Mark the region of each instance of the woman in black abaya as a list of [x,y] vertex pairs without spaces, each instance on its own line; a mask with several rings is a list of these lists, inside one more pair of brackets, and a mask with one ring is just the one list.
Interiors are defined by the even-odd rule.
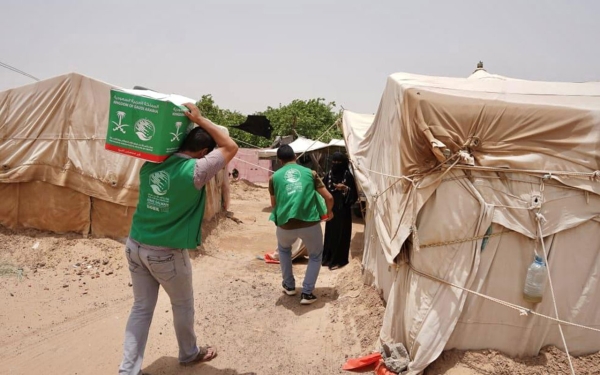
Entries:
[[352,217],[351,206],[358,200],[358,194],[356,190],[354,178],[349,169],[347,156],[339,152],[335,152],[332,158],[332,165],[330,170],[323,180],[328,191],[332,194],[334,199],[333,214],[333,219],[327,222],[325,231],[324,248],[322,262],[323,266],[327,266],[332,270],[340,268],[348,264],[352,227]]

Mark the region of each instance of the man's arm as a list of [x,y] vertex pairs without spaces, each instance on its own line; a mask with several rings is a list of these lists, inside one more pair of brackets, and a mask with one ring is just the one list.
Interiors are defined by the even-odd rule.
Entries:
[[225,160],[223,154],[218,150],[220,149],[215,149],[204,157],[196,160],[196,165],[194,171],[194,183],[195,187],[199,190],[203,188],[205,184],[206,184],[226,166]]
[[227,163],[231,161],[238,151],[238,145],[233,140],[210,121],[202,116],[198,108],[193,103],[186,103],[185,105],[190,111],[184,113],[188,118],[206,131],[215,141],[226,162]]
[[321,186],[323,187],[318,188],[317,191],[324,199],[326,204],[327,210],[328,219],[334,218],[333,217],[332,209],[333,207],[334,201],[333,197],[329,192],[325,186]]
[[269,189],[271,203],[271,207],[274,208],[276,204],[275,192],[274,189],[272,176],[269,180],[269,185],[268,189]]
[[333,197],[326,187],[324,183],[315,171],[312,171],[312,174],[314,183],[314,187],[317,192],[323,197],[326,203],[328,219],[329,220],[333,218],[332,208],[334,203]]

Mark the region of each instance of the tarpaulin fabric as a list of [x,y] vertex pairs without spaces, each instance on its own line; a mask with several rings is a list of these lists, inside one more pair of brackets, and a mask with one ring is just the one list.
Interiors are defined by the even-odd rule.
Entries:
[[[13,89],[0,92],[0,189],[19,196],[0,203],[0,214],[3,224],[14,228],[25,226],[54,231],[73,231],[87,234],[93,232],[118,237],[128,232],[131,214],[137,204],[138,190],[138,171],[144,161],[105,150],[104,144],[107,131],[110,90],[117,87],[79,74],[71,73]],[[213,178],[207,186],[207,211],[204,219],[209,220],[221,209],[221,186]],[[93,214],[91,198],[97,200],[98,212],[109,212],[103,202],[115,204],[114,208],[121,207],[115,214],[119,221],[102,220],[98,215]],[[27,185],[36,182],[44,182],[54,187],[37,184]],[[58,188],[66,189],[54,195]],[[90,224],[90,217],[97,222]],[[116,225],[122,221],[124,226]]]
[[244,131],[254,135],[270,139],[273,128],[270,122],[266,116],[256,115],[249,115],[244,123],[233,127]]
[[[329,147],[329,145],[320,141],[316,141],[302,137],[300,137],[295,140],[289,144],[297,155],[298,154],[323,149]],[[258,154],[260,158],[267,158],[276,157],[277,153],[277,149],[261,149]]]
[[342,370],[350,371],[355,370],[360,370],[378,363],[382,359],[381,353],[377,352],[361,357],[355,358],[351,358],[347,359],[346,363],[342,366]]
[[[446,349],[495,349],[517,356],[534,355],[545,345],[563,346],[555,322],[536,316],[522,315],[517,311],[449,285],[455,285],[510,302],[549,316],[554,316],[553,303],[548,286],[541,303],[532,304],[523,300],[522,293],[528,266],[536,253],[541,254],[540,236],[544,237],[560,319],[591,327],[600,328],[600,195],[600,83],[566,83],[525,81],[494,75],[480,70],[468,78],[429,77],[402,73],[390,75],[376,115],[363,115],[344,110],[342,124],[345,140],[358,182],[368,201],[363,262],[366,281],[378,288],[387,301],[381,337],[384,342],[402,342],[412,358],[406,374],[419,374]],[[598,332],[563,325],[566,341],[572,354],[584,354],[600,350]]]

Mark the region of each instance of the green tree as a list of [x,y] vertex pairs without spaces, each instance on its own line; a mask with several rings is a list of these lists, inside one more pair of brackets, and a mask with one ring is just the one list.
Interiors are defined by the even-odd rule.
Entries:
[[[265,139],[231,127],[243,123],[247,117],[239,112],[221,108],[215,104],[212,95],[206,94],[196,103],[203,115],[215,123],[228,127],[231,136],[239,142],[241,147],[250,147],[254,145],[260,147],[269,147],[276,136],[297,135],[313,139],[320,137],[320,141],[328,143],[332,138],[342,138],[341,132],[333,124],[341,117],[341,111],[336,111],[336,106],[334,102],[327,102],[322,98],[303,100],[295,100],[288,104],[275,108],[269,107],[264,111],[255,114],[264,115],[270,120],[273,127],[272,139]],[[327,133],[323,134],[328,129]]]
[[[268,118],[273,126],[275,135],[285,136],[286,135],[297,135],[316,140],[319,136],[322,142],[328,142],[333,138],[341,138],[342,134],[337,128],[331,126],[341,117],[341,111],[336,111],[336,106],[335,102],[327,102],[322,97],[317,99],[301,100],[297,99],[286,105],[281,105],[277,108],[269,107],[262,114]],[[322,134],[328,129],[327,134]]]
[[233,111],[226,109],[222,109],[217,105],[215,103],[212,95],[208,94],[203,96],[196,104],[204,116],[216,124],[227,127],[230,133],[230,136],[239,142],[241,147],[252,147],[251,145],[262,147],[267,147],[271,145],[272,141],[261,137],[255,136],[251,134],[232,127],[241,124],[246,120],[246,116],[237,111]]

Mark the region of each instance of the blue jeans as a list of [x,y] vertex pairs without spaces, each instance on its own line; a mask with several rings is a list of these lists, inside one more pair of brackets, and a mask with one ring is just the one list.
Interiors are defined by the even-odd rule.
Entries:
[[315,225],[305,228],[285,230],[277,226],[276,235],[278,242],[279,259],[284,283],[287,287],[295,288],[295,280],[292,267],[291,251],[293,243],[300,237],[307,249],[309,256],[309,260],[304,279],[302,293],[309,294],[313,292],[321,268],[321,264],[323,249],[323,235],[320,222]]

